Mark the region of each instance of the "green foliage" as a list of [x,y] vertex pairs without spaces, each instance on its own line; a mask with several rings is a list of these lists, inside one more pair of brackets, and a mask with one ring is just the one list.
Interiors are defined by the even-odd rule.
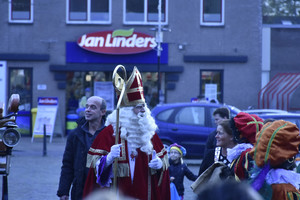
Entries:
[[263,0],[262,3],[263,4],[262,6],[263,16],[282,16],[299,17],[300,15],[300,0]]

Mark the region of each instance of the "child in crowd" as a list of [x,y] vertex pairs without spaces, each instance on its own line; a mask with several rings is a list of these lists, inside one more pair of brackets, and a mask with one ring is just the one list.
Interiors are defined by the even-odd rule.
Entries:
[[182,157],[186,155],[186,149],[180,145],[177,144],[177,143],[173,143],[175,144],[170,145],[169,152],[169,159],[170,167],[169,165],[170,180],[176,187],[178,193],[181,199],[182,200],[183,200],[184,194],[184,186],[183,182],[184,180],[184,176],[186,176],[189,180],[194,181],[197,179],[197,176],[192,173],[188,168],[186,164],[183,163],[183,161]]

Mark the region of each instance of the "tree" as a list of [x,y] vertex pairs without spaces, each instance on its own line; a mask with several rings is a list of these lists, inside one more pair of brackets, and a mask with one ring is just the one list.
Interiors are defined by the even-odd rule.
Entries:
[[263,0],[262,10],[263,12],[263,16],[283,16],[296,17],[300,17],[300,0]]

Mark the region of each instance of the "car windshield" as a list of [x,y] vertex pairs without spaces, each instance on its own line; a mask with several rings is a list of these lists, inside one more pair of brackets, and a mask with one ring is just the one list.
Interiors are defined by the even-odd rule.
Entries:
[[157,119],[161,121],[167,121],[171,115],[174,111],[174,109],[169,109],[164,111],[163,111],[157,115]]
[[230,108],[231,112],[231,117],[233,117],[240,112],[242,111],[236,107],[232,106],[227,106]]

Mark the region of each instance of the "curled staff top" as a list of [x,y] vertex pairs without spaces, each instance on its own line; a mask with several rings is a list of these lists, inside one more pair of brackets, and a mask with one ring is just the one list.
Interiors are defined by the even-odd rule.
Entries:
[[[115,88],[120,94],[117,105],[117,109],[119,108],[122,101],[123,97],[125,93],[127,77],[126,70],[124,66],[123,65],[119,65],[114,69],[112,78],[113,84]],[[118,70],[121,68],[124,74],[124,79],[118,74]]]

